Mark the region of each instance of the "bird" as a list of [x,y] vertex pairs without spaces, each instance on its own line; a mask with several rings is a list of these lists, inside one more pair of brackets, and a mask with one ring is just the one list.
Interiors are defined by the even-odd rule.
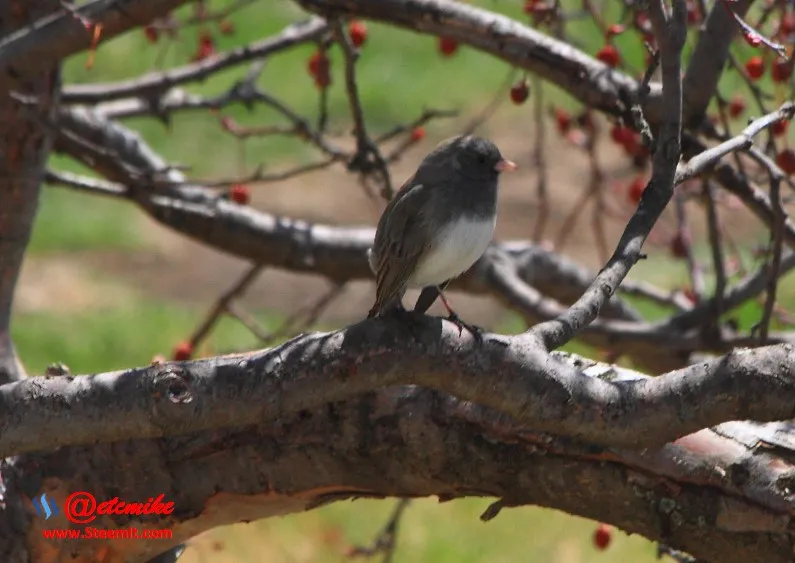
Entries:
[[423,159],[414,175],[409,178],[386,206],[379,220],[373,244],[367,251],[369,265],[376,278],[376,298],[367,318],[405,313],[402,298],[408,288],[424,288],[414,312],[424,313],[439,295],[451,321],[474,332],[476,328],[466,323],[454,312],[444,294],[444,290],[449,282],[469,269],[484,253],[492,239],[496,223],[498,186],[501,173],[514,171],[518,166],[503,156],[497,146],[490,140],[474,135],[459,135],[441,143]]

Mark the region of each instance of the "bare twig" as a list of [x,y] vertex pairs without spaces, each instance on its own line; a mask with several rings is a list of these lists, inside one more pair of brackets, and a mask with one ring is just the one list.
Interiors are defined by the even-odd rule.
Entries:
[[564,344],[595,319],[604,303],[611,296],[632,267],[641,257],[641,250],[643,243],[673,194],[675,174],[681,151],[682,97],[680,67],[680,58],[686,35],[686,8],[684,0],[675,0],[670,18],[661,2],[657,0],[650,3],[650,15],[660,47],[661,53],[664,96],[664,119],[661,126],[657,149],[654,154],[654,168],[650,184],[644,192],[639,206],[626,228],[612,257],[583,296],[562,315],[553,321],[543,323],[531,329],[531,334],[541,339],[546,349],[551,350]]
[[507,97],[506,94],[514,80],[516,73],[515,69],[511,68],[502,82],[500,83],[490,101],[479,111],[475,115],[462,129],[462,134],[467,135],[474,133],[480,126],[494,115],[494,114],[505,101]]
[[680,183],[699,174],[728,154],[736,151],[749,149],[753,142],[753,137],[776,122],[781,119],[791,120],[795,114],[795,103],[787,102],[778,110],[755,120],[739,134],[715,147],[709,149],[690,159],[687,164],[683,165],[677,170],[676,183]]
[[692,243],[691,231],[689,226],[685,204],[685,198],[683,192],[679,191],[674,196],[675,209],[677,220],[677,228],[676,232],[677,242],[677,246],[682,246],[681,250],[684,250],[691,286],[699,302],[704,296],[705,287],[703,273],[700,265],[695,255]]
[[723,312],[723,298],[726,287],[727,280],[720,225],[713,187],[707,179],[702,182],[702,196],[704,200],[706,209],[709,241],[712,255],[713,268],[715,276],[714,299],[714,317],[716,327]]
[[377,137],[375,142],[380,145],[404,134],[410,133],[417,128],[423,126],[433,120],[443,118],[449,118],[457,116],[460,113],[456,110],[425,109],[418,118],[404,125],[399,125]]
[[321,18],[314,17],[304,22],[289,25],[278,34],[223,54],[211,58],[161,72],[152,72],[137,78],[116,83],[104,83],[73,85],[64,89],[62,102],[72,104],[92,104],[133,97],[152,99],[179,85],[202,80],[224,69],[257,59],[262,59],[300,44],[314,41],[328,32],[328,24]]
[[536,193],[537,209],[535,223],[532,232],[532,240],[539,244],[544,236],[550,212],[550,205],[547,188],[548,180],[548,169],[545,154],[546,132],[546,121],[544,113],[544,90],[540,79],[534,76],[532,81],[534,101],[534,118],[535,136],[533,150],[533,162],[536,175]]
[[364,180],[374,172],[380,176],[381,186],[381,195],[388,200],[392,198],[393,192],[391,179],[387,164],[377,145],[368,136],[356,81],[355,65],[358,54],[344,28],[341,20],[337,18],[332,25],[334,35],[344,54],[346,90],[354,123],[354,131],[357,143],[356,153],[349,161],[348,166],[349,170],[360,172]]
[[188,0],[152,0],[145,2],[126,2],[119,0],[89,0],[74,7],[74,11],[63,10],[45,15],[15,33],[7,35],[0,43],[0,90],[7,88],[56,65],[70,55],[91,48],[92,36],[75,16],[100,27],[105,41],[117,36],[145,22],[164,16]]
[[264,267],[255,264],[248,269],[229,289],[220,296],[210,309],[204,319],[191,336],[189,340],[193,349],[198,348],[201,343],[210,333],[215,325],[222,315],[228,312],[230,304],[244,294],[248,288],[257,278]]
[[782,255],[783,251],[784,227],[786,216],[781,199],[780,186],[782,181],[777,178],[772,178],[770,196],[774,214],[774,224],[771,230],[771,249],[768,266],[769,273],[765,304],[762,318],[759,327],[759,336],[762,343],[767,342],[769,333],[770,323],[774,310],[779,279],[780,279]]
[[397,501],[395,507],[386,524],[376,537],[370,546],[354,546],[348,551],[347,555],[352,558],[361,557],[369,558],[383,553],[382,563],[391,563],[396,549],[396,542],[398,530],[402,515],[412,499],[405,498]]
[[126,197],[129,193],[125,186],[115,183],[102,180],[74,174],[64,171],[46,170],[44,181],[49,184],[54,185],[58,185],[85,192],[106,195],[112,197]]

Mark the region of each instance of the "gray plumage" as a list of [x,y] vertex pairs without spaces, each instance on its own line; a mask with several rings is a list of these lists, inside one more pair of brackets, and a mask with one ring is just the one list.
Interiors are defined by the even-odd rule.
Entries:
[[493,235],[496,218],[497,191],[500,171],[516,168],[510,161],[505,160],[492,142],[476,136],[459,136],[442,143],[423,160],[415,174],[409,178],[386,207],[379,221],[373,245],[368,252],[368,262],[377,279],[376,300],[368,317],[402,308],[401,300],[408,287],[439,286],[469,269],[485,250]]

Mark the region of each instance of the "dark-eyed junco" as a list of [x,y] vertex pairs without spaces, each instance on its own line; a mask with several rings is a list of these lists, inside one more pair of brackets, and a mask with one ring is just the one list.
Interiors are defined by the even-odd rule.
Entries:
[[386,207],[378,223],[374,244],[368,252],[369,264],[377,279],[376,300],[367,317],[403,311],[402,298],[407,288],[426,288],[418,302],[421,313],[428,309],[438,293],[452,320],[461,326],[471,327],[462,321],[452,310],[443,293],[448,282],[469,269],[485,251],[492,239],[496,221],[497,190],[500,172],[514,170],[516,165],[502,156],[498,148],[491,141],[475,136],[470,135],[455,137],[442,143],[425,158],[414,175],[405,183]]

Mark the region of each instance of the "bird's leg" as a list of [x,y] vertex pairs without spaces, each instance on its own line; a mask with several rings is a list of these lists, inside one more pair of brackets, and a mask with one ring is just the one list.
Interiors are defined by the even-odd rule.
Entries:
[[436,286],[428,286],[424,288],[417,300],[413,310],[417,313],[425,314],[433,304],[440,293],[445,290],[450,281],[450,279]]
[[459,327],[459,337],[462,333],[464,327],[478,339],[480,338],[481,328],[465,322],[454,312],[441,289],[439,291],[439,295],[444,306],[449,313],[448,319]]

